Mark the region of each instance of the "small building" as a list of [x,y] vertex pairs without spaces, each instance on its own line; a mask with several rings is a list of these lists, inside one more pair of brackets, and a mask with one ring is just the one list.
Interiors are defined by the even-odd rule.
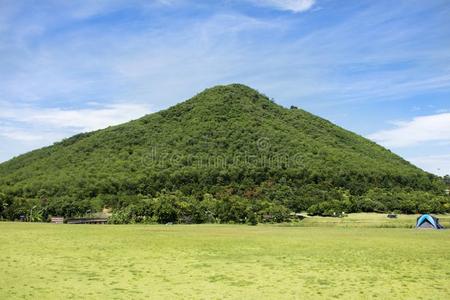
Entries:
[[64,222],[64,217],[51,217],[51,223],[56,224],[63,224]]

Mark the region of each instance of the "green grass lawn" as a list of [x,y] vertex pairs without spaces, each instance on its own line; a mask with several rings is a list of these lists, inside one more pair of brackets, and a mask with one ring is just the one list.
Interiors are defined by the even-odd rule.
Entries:
[[254,227],[242,225],[177,225],[173,226],[131,225],[118,226],[108,225],[64,225],[17,223],[0,223],[0,299],[59,299],[63,298],[84,299],[146,299],[150,298],[219,299],[300,299],[323,298],[362,299],[374,298],[427,299],[450,299],[450,230],[419,230],[403,228],[370,228],[358,226],[310,227],[289,227],[262,225]]
[[[287,224],[283,224],[280,226],[293,226],[316,227],[335,227],[380,228],[414,228],[415,226],[416,220],[419,215],[403,215],[399,214],[396,219],[389,219],[386,214],[372,213],[354,213],[342,218],[326,217],[309,217],[298,223]],[[445,227],[450,229],[450,215],[433,215],[439,218],[439,223]]]

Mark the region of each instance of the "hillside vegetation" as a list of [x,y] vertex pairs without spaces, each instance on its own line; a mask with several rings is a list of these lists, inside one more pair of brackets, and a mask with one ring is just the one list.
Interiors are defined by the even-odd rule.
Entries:
[[34,218],[46,218],[50,215],[74,216],[108,207],[114,210],[118,221],[181,222],[241,222],[251,219],[262,220],[264,215],[281,220],[290,212],[307,210],[312,214],[327,215],[337,211],[356,212],[360,211],[443,212],[450,210],[449,198],[444,194],[445,186],[442,179],[423,171],[375,143],[300,109],[286,109],[276,104],[265,96],[246,86],[234,84],[208,89],[189,100],[167,109],[124,124],[93,132],[80,134],[45,148],[30,152],[0,165],[0,211],[3,218],[16,219],[21,215],[27,215],[31,207],[36,206]]

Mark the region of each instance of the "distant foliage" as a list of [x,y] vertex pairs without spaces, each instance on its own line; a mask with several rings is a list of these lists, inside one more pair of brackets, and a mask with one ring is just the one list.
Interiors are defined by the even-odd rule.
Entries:
[[89,133],[80,134],[49,147],[30,152],[0,165],[0,218],[12,220],[31,215],[31,208],[35,206],[36,218],[46,220],[50,216],[80,216],[89,211],[101,211],[104,207],[113,208],[114,214],[111,223],[154,223],[253,222],[254,217],[259,221],[265,218],[275,222],[284,220],[289,212],[308,211],[312,214],[327,215],[337,212],[377,211],[422,212],[441,212],[450,210],[449,198],[445,193],[446,186],[442,179],[424,172],[387,150],[370,141],[300,109],[285,109],[254,90],[242,85],[228,85],[209,89],[189,100],[168,109],[125,124]]
[[450,175],[445,175],[443,178],[444,182],[450,187]]
[[290,211],[281,205],[274,204],[265,200],[250,200],[236,196],[220,200],[213,198],[210,194],[205,194],[203,199],[197,199],[191,196],[187,196],[177,193],[161,193],[153,198],[142,198],[135,201],[128,206],[116,209],[109,221],[114,224],[141,223],[158,223],[162,224],[173,223],[182,223],[186,224],[197,223],[248,223],[253,225],[264,222],[282,222],[290,220]]

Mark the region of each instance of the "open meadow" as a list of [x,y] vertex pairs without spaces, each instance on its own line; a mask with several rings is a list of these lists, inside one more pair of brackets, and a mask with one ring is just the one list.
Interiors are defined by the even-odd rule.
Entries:
[[[353,299],[450,299],[450,230],[418,230],[407,228],[380,228],[364,225],[363,219],[372,220],[377,217],[349,216],[345,226],[320,226],[316,227],[261,225],[256,226],[236,225],[67,225],[20,223],[0,223],[0,299],[141,299],[156,298],[175,299],[293,299],[330,298]],[[325,219],[311,218],[305,222],[326,224]],[[403,224],[401,217],[391,224]]]

